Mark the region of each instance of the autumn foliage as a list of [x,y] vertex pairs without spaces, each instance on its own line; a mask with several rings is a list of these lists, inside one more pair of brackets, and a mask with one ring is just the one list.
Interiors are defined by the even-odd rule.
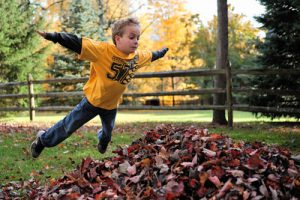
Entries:
[[214,133],[209,134],[207,129],[198,129],[191,127],[186,129],[174,127],[170,125],[160,125],[156,129],[145,132],[145,137],[134,142],[128,147],[120,147],[115,150],[116,156],[102,161],[94,160],[89,157],[84,159],[81,164],[74,171],[67,173],[61,178],[53,179],[43,186],[34,180],[26,181],[22,183],[9,183],[0,189],[0,198],[8,199],[17,194],[36,199],[168,199],[288,199],[296,199],[300,197],[300,176],[299,169],[290,158],[291,154],[288,150],[279,147],[269,146],[256,142],[252,143],[236,142],[225,136]]

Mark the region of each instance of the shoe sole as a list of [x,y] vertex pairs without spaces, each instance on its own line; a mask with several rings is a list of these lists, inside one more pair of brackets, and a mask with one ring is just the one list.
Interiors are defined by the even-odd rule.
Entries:
[[38,154],[34,153],[34,145],[36,145],[37,141],[38,140],[35,140],[31,143],[30,148],[31,156],[34,158],[38,158],[40,154],[41,153]]
[[32,146],[37,145],[38,139],[38,138],[42,137],[40,136],[46,132],[45,130],[40,130],[36,135],[36,139],[31,143],[30,147],[30,151],[33,158],[38,158],[42,151],[40,153],[36,153],[36,154],[32,152],[35,152],[37,151],[34,151],[34,147]]
[[99,144],[97,145],[98,151],[102,154],[103,154],[107,151],[108,143],[105,149],[100,150],[99,146],[102,146]]

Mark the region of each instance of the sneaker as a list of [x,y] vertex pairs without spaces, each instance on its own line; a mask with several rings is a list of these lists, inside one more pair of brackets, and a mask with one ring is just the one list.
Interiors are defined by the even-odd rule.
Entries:
[[98,145],[97,148],[98,146],[98,151],[102,154],[104,154],[106,152],[107,148],[109,142],[105,143],[107,142],[103,142],[99,141]]
[[41,153],[45,147],[42,143],[40,138],[42,134],[46,133],[45,132],[44,130],[40,130],[37,134],[37,138],[33,141],[30,148],[31,148],[31,153],[33,158],[37,158]]

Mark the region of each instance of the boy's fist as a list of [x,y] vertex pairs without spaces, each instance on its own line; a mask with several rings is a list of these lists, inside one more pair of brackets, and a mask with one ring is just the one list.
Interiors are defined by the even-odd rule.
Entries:
[[41,36],[44,38],[46,37],[46,32],[37,30],[36,32]]
[[152,52],[152,60],[150,61],[154,61],[165,56],[165,55],[169,49],[167,48],[163,48],[157,51]]
[[167,52],[169,49],[170,48],[163,48],[159,51],[163,54],[161,55],[164,56]]

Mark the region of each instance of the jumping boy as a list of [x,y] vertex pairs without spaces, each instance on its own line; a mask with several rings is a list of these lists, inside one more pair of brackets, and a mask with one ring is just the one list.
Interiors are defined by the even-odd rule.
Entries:
[[32,157],[37,158],[41,153],[45,147],[52,147],[57,145],[63,141],[84,124],[99,114],[102,123],[102,127],[98,132],[98,136],[99,142],[97,147],[100,153],[105,153],[108,145],[111,140],[111,136],[115,121],[117,110],[119,100],[124,91],[138,69],[164,56],[169,48],[164,48],[158,51],[153,52],[149,51],[137,51],[140,35],[140,26],[138,21],[134,18],[127,18],[115,22],[112,27],[112,39],[114,44],[96,41],[86,38],[80,38],[75,35],[66,33],[49,33],[38,31],[36,32],[46,39],[59,44],[79,54],[79,59],[90,61],[90,75],[88,80],[83,89],[85,96],[77,106],[63,119],[47,130],[39,131],[35,140],[31,145],[31,149]]

